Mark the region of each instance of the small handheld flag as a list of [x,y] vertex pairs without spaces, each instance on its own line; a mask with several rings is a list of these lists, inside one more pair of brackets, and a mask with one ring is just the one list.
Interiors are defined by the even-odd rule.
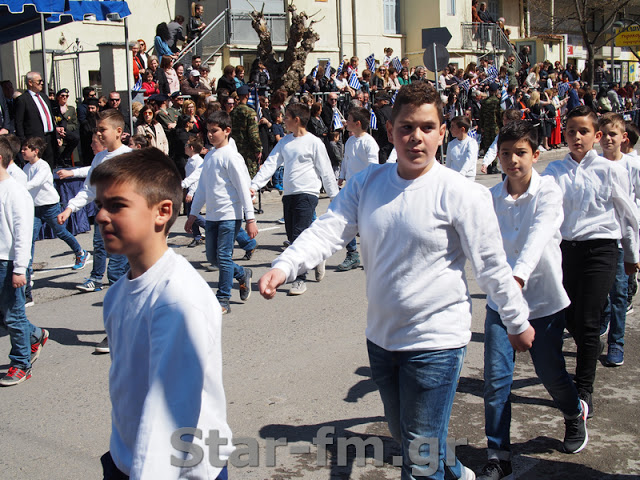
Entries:
[[349,80],[349,86],[355,90],[359,90],[361,87],[361,83],[359,82],[357,74],[353,72],[350,77]]
[[330,60],[328,60],[325,66],[325,76],[326,78],[330,78],[331,72],[331,67]]
[[402,67],[401,61],[399,60],[397,56],[393,58],[391,62],[396,71],[399,72],[401,71]]
[[344,127],[344,125],[340,117],[340,114],[336,111],[335,110],[333,117],[333,125],[334,129],[340,129]]
[[336,72],[336,75],[338,75],[342,72],[344,65],[344,59],[340,64]]
[[398,92],[397,90],[396,90],[391,98],[391,104],[392,106],[395,102]]
[[378,129],[377,124],[377,118],[373,110],[371,111],[370,122],[370,129],[372,130],[376,130]]
[[366,57],[365,62],[367,66],[367,67],[373,74],[375,71],[375,58],[373,52],[370,56]]

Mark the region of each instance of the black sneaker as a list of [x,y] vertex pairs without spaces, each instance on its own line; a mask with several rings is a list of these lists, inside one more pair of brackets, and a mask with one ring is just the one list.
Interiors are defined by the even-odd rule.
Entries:
[[252,275],[252,271],[250,268],[244,267],[245,274],[243,280],[239,283],[240,295],[240,299],[245,302],[250,296],[252,289],[251,283]]
[[588,413],[587,418],[590,419],[593,417],[593,413],[592,395],[591,393],[584,390],[580,390],[579,393],[579,398],[586,403],[588,408],[587,409]]
[[581,399],[580,403],[582,411],[578,417],[574,419],[565,419],[565,437],[563,443],[565,452],[573,454],[579,452],[586,447],[588,440],[588,433],[586,425],[589,409],[587,402]]
[[95,353],[105,354],[110,352],[108,341],[108,337],[104,336],[106,337],[100,342],[96,345],[95,349]]
[[257,245],[255,249],[245,251],[245,255],[241,258],[244,260],[251,260],[252,257],[257,247]]
[[201,238],[194,238],[190,244],[189,243],[188,248],[193,248],[204,244],[205,243],[203,239]]
[[499,461],[495,459],[492,459],[484,466],[479,476],[477,476],[477,480],[513,480],[511,461]]

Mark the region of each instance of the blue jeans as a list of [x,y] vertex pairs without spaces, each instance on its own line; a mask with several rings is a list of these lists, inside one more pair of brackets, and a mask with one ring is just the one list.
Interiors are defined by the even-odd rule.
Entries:
[[257,242],[254,238],[253,240],[244,229],[240,228],[238,233],[236,237],[236,241],[241,249],[247,251],[251,251],[257,247]]
[[[201,216],[199,212],[194,212],[193,214],[196,218],[196,219],[192,227],[192,234],[194,239],[201,239],[201,235],[200,228],[205,229],[205,219]],[[185,202],[184,205],[185,212],[188,217],[191,213],[191,208],[192,202]]]
[[[467,347],[455,349],[428,351],[388,351],[367,340],[368,352],[373,379],[379,390],[391,435],[401,444],[403,460],[401,480],[413,480],[417,477],[439,480],[461,478],[461,464],[456,458],[452,465],[445,464],[446,444],[450,416],[458,381]],[[433,455],[435,462],[421,466],[418,463],[425,463],[430,453],[430,445],[422,441],[417,445],[420,458],[416,458],[410,449],[412,441],[420,438],[437,440],[438,453]]]
[[347,252],[351,253],[353,252],[357,252],[357,237],[355,237],[346,245]]
[[[487,307],[485,326],[484,355],[484,386],[485,430],[488,440],[489,458],[498,458],[502,460],[509,460],[509,456],[497,452],[510,452],[510,442],[511,404],[510,398],[515,362],[515,352],[509,341],[507,332],[497,312]],[[530,353],[536,373],[560,410],[567,418],[575,418],[580,412],[578,392],[566,369],[562,348],[562,337],[565,326],[564,310],[553,315],[529,320],[535,331],[535,338]]]
[[600,333],[603,334],[609,325],[608,344],[617,344],[623,346],[626,320],[626,311],[628,303],[628,277],[625,272],[624,267],[624,255],[623,251],[620,247],[614,283],[610,291],[606,307],[601,320],[601,326]]
[[241,225],[241,220],[226,220],[224,221],[206,221],[206,236],[205,240],[207,261],[213,265],[217,265],[219,269],[219,273],[218,290],[216,295],[221,305],[228,305],[234,278],[239,281],[244,279],[245,272],[244,268],[233,262],[232,258],[235,240]]
[[31,324],[25,314],[25,287],[13,288],[13,261],[5,260],[0,260],[0,311],[4,317],[4,322],[9,332],[11,344],[11,350],[9,355],[10,365],[26,370],[31,367],[31,344],[39,340],[42,333],[41,329]]
[[[283,196],[283,208],[284,212],[285,228],[288,240],[293,243],[298,236],[307,228],[311,225],[315,218],[315,209],[318,203],[318,197],[310,194],[296,194],[292,195],[287,195]],[[306,272],[297,276],[298,280],[306,280]]]
[[282,191],[283,187],[283,185],[284,167],[282,166],[277,168],[273,176],[272,177],[272,183],[275,189]]
[[93,254],[94,258],[93,268],[89,277],[96,282],[101,283],[107,266],[107,258],[109,258],[109,262],[107,274],[107,278],[111,284],[115,283],[118,279],[124,275],[128,269],[128,261],[126,256],[122,255],[107,253],[100,231],[98,224],[96,223],[94,230],[93,246],[94,250]]

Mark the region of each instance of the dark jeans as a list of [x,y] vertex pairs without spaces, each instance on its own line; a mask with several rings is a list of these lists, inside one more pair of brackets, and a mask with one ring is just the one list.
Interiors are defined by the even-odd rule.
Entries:
[[233,262],[232,258],[234,247],[234,243],[241,225],[241,220],[226,220],[222,221],[207,221],[205,226],[206,236],[205,241],[207,261],[211,264],[219,267],[219,274],[218,289],[216,296],[221,305],[228,305],[231,297],[231,292],[234,278],[240,282],[244,279],[245,273],[244,268]]
[[[283,203],[285,227],[288,240],[293,243],[298,236],[307,228],[311,225],[318,202],[318,197],[310,194],[296,194],[294,195],[287,195],[283,196]],[[296,277],[301,280],[306,280],[306,273]]]
[[562,241],[561,246],[563,261],[563,284],[572,304],[565,310],[567,328],[573,337],[577,347],[576,371],[574,381],[579,391],[593,392],[599,347],[600,321],[607,299],[615,278],[618,255],[617,240],[603,239],[601,240],[575,241]]
[[[129,265],[126,255],[112,254],[107,252],[105,248],[103,239],[97,222],[94,227],[94,234],[93,243],[94,253],[93,251],[94,259],[93,268],[89,277],[95,282],[102,283],[105,270],[107,270],[107,277],[110,283],[114,283],[127,272]],[[108,269],[107,267],[107,259],[109,259]]]
[[[129,476],[125,475],[123,472],[118,469],[113,460],[109,451],[101,457],[101,462],[103,469],[103,480],[128,480]],[[227,467],[225,466],[215,480],[228,480],[228,474]]]

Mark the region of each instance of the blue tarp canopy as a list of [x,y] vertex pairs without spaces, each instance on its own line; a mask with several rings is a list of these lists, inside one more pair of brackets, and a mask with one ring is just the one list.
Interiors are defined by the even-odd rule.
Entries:
[[118,16],[123,18],[131,14],[126,1],[88,0],[0,0],[0,44],[6,43],[41,32],[41,13],[44,17],[46,30],[75,21],[81,21],[92,15],[92,19],[99,21],[108,20],[108,15]]

